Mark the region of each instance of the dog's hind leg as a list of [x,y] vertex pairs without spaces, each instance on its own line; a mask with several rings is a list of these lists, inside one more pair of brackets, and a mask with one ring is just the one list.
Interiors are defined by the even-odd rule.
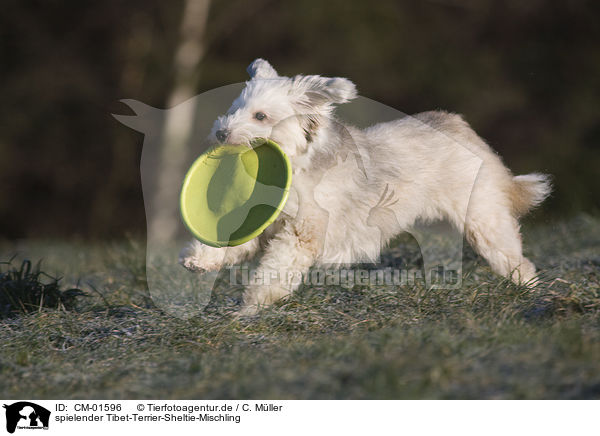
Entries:
[[497,209],[499,210],[489,211],[484,215],[468,215],[465,227],[466,238],[476,251],[486,259],[495,272],[511,279],[516,283],[522,283],[530,286],[534,284],[536,275],[534,264],[523,256],[521,238],[517,219],[507,210]]

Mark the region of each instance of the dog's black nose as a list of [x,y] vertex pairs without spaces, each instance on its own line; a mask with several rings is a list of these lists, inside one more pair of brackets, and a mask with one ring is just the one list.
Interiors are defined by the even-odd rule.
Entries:
[[227,138],[229,135],[229,130],[225,129],[220,129],[216,131],[215,135],[218,140],[222,142],[224,142]]

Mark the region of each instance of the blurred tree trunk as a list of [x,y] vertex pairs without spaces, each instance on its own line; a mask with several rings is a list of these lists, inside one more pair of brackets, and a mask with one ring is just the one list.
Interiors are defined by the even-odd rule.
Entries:
[[[157,171],[157,187],[152,201],[156,205],[158,213],[148,217],[148,234],[152,236],[156,242],[172,240],[176,236],[179,220],[179,210],[166,206],[173,203],[173,196],[179,193],[186,157],[187,144],[192,132],[195,113],[195,107],[191,104],[184,109],[176,111],[178,116],[174,116],[175,111],[167,111],[163,127],[162,149],[160,162]],[[198,67],[205,53],[205,32],[210,6],[210,0],[184,0],[183,12],[180,29],[180,37],[174,60],[174,85],[167,101],[167,107],[171,108],[194,96],[199,76],[199,71]]]

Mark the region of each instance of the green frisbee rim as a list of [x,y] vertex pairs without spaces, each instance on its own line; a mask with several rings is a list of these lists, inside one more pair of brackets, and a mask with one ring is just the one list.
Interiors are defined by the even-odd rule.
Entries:
[[188,209],[186,199],[189,194],[188,190],[192,179],[199,167],[203,166],[206,160],[209,156],[222,149],[224,152],[228,150],[241,155],[248,148],[244,146],[225,144],[213,147],[201,154],[192,164],[185,175],[180,193],[179,204],[181,217],[186,227],[192,234],[197,239],[207,245],[218,248],[240,245],[253,239],[260,235],[268,226],[274,222],[281,212],[288,198],[292,179],[292,170],[291,163],[288,157],[278,144],[268,139],[258,139],[252,143],[252,148],[267,146],[274,150],[281,159],[282,163],[282,168],[285,172],[285,187],[282,187],[282,196],[277,206],[273,206],[275,211],[258,227],[249,233],[228,241],[210,239],[201,233],[201,224],[194,225],[194,221],[190,218],[191,213]]

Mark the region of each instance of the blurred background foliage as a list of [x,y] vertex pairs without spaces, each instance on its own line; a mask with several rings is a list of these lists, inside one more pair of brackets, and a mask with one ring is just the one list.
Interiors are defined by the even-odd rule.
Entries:
[[[459,113],[502,155],[515,174],[541,170],[555,176],[555,194],[535,216],[545,220],[585,211],[596,214],[600,209],[600,103],[600,2],[578,0],[530,1],[465,0],[341,1],[212,0],[209,4],[200,60],[189,78],[196,93],[247,79],[245,68],[256,57],[266,58],[284,75],[307,73],[349,77],[357,84],[360,94],[407,113],[439,108]],[[171,101],[176,74],[174,60],[181,37],[184,10],[191,0],[157,1],[142,0],[89,2],[3,0],[0,27],[0,238],[51,237],[119,238],[126,233],[144,235],[146,225],[139,173],[143,136],[119,124],[110,114],[129,112],[118,100],[129,97],[163,109]],[[177,96],[178,103],[194,95]]]

